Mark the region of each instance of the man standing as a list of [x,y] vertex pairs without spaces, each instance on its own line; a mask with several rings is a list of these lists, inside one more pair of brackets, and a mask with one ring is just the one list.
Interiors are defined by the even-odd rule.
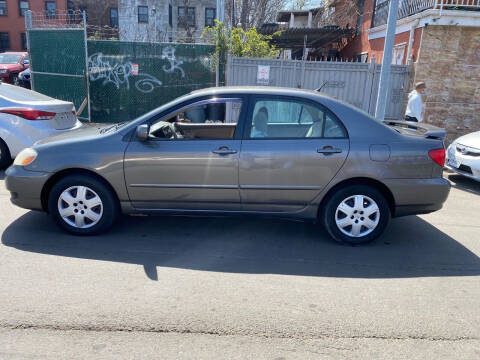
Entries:
[[423,105],[422,101],[421,94],[425,94],[426,84],[423,82],[419,82],[415,84],[415,89],[410,92],[408,96],[408,102],[405,115],[405,120],[413,122],[419,122],[423,121],[422,111],[423,109]]

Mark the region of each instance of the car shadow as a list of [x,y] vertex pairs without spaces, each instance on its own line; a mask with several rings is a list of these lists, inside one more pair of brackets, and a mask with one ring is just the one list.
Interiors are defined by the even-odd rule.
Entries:
[[452,173],[447,173],[448,177],[448,179],[453,187],[470,193],[480,195],[480,182],[474,180],[464,176],[458,174]]
[[268,219],[255,219],[250,217],[234,218],[166,217],[123,217],[109,233],[93,237],[77,237],[61,232],[46,214],[30,211],[6,227],[1,240],[4,245],[24,251],[58,256],[128,263],[142,265],[149,279],[157,280],[157,266],[220,272],[360,278],[391,278],[445,276],[475,276],[480,274],[480,258],[452,238],[419,217],[413,216],[393,220],[383,236],[374,243],[363,246],[343,246],[332,241],[320,227],[314,224]]

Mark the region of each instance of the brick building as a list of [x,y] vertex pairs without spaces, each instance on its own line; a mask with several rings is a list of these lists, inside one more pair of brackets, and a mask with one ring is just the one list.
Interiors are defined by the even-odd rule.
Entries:
[[17,51],[26,50],[25,19],[25,12],[28,10],[38,13],[44,12],[48,17],[54,17],[57,12],[65,12],[66,8],[66,0],[61,0],[0,0],[0,52],[8,50]]
[[216,15],[216,0],[119,0],[119,25],[120,39],[128,41],[136,40],[139,41],[177,41],[184,40],[194,42],[201,42],[200,36],[206,26],[213,26]]
[[94,36],[109,39],[114,38],[114,39],[118,38],[119,15],[118,6],[118,0],[67,0],[66,2],[68,11],[73,12],[81,12],[85,11],[87,19],[87,32],[89,37]]
[[[411,60],[413,68],[411,84],[421,80],[427,83],[427,94],[424,98],[425,104],[425,121],[446,128],[449,140],[469,132],[480,130],[480,11],[480,0],[471,0],[456,4],[456,0],[405,0],[400,1],[394,41],[393,64],[406,64]],[[354,39],[347,44],[340,52],[340,57],[368,61],[373,56],[378,64],[382,62],[388,12],[389,0],[364,0],[361,22],[358,26],[360,30]]]

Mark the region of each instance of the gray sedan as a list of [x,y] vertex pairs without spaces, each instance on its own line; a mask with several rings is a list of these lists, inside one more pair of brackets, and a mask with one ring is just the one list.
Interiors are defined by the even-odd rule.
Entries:
[[381,123],[356,108],[316,92],[282,88],[242,87],[224,87],[196,91],[177,99],[130,122],[103,127],[86,127],[39,142],[21,152],[6,173],[6,182],[13,203],[21,207],[49,212],[60,227],[76,235],[97,234],[110,228],[120,213],[165,214],[248,214],[319,221],[335,240],[352,244],[365,243],[378,237],[386,228],[391,217],[432,212],[441,208],[449,193],[449,182],[442,177],[442,168],[445,160],[444,131],[427,125],[415,125],[398,122]]

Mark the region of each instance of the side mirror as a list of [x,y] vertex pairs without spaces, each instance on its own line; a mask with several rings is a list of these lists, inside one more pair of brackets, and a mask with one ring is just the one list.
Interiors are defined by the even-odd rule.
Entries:
[[29,60],[24,60],[23,63],[25,65],[29,65]]
[[149,125],[147,124],[140,124],[142,125],[138,125],[136,129],[136,136],[140,141],[144,141],[148,140],[149,134]]

